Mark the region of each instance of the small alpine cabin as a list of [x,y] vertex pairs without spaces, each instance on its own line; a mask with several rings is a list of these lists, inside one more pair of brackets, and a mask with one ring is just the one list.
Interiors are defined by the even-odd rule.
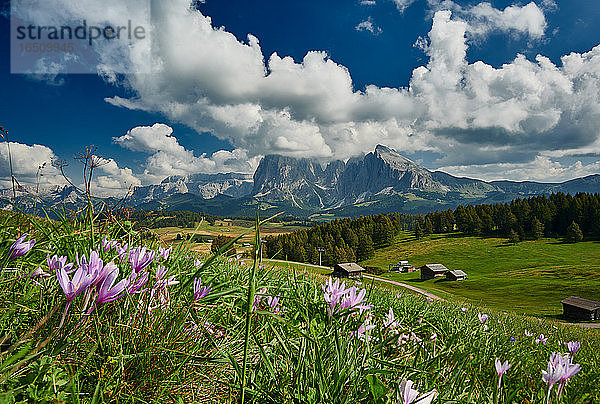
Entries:
[[335,265],[333,269],[331,276],[343,278],[362,278],[362,273],[366,270],[355,263],[341,263]]
[[571,319],[589,321],[600,320],[600,302],[583,298],[576,296],[571,296],[561,301],[563,308],[563,317]]
[[421,272],[421,280],[433,279],[437,277],[441,277],[446,275],[445,274],[450,270],[441,264],[426,264],[420,268]]

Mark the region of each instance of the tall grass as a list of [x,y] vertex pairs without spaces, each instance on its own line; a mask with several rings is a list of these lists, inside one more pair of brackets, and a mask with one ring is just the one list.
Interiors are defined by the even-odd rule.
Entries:
[[[129,263],[120,259],[115,247],[105,251],[101,241],[105,236],[131,248],[144,244],[153,249],[158,247],[118,221],[97,222],[65,218],[58,222],[14,215],[3,219],[0,230],[0,402],[141,402],[396,403],[400,400],[400,382],[409,378],[422,393],[436,388],[439,394],[434,403],[493,403],[497,381],[494,359],[508,360],[512,365],[503,378],[497,402],[545,403],[547,388],[540,375],[553,351],[566,352],[565,342],[578,339],[583,345],[573,358],[583,369],[569,381],[562,399],[563,403],[599,403],[600,347],[598,333],[498,312],[488,312],[487,330],[477,317],[478,308],[470,306],[463,308],[444,302],[430,302],[419,296],[394,292],[366,283],[355,285],[367,290],[367,302],[374,307],[368,310],[337,309],[329,316],[320,277],[259,265],[256,250],[252,260],[244,262],[225,254],[229,246],[209,257],[197,257],[188,244],[176,246],[167,260],[157,259],[147,268],[149,280],[143,293],[128,294],[112,302],[100,304],[87,316],[94,294],[75,297],[62,327],[58,327],[67,301],[54,273],[49,278],[28,277],[38,267],[48,272],[47,255],[66,256],[69,263],[95,249],[105,263],[112,261],[120,268],[122,280],[132,271]],[[7,258],[10,245],[26,230],[38,241],[29,253],[12,261]],[[208,295],[194,302],[193,279],[198,277],[212,288]],[[177,283],[161,288],[157,268],[162,264]],[[384,318],[391,307],[398,323],[396,327],[385,327]],[[363,334],[357,332],[365,323],[375,327]],[[541,333],[548,337],[547,344],[534,342]],[[256,246],[261,235],[256,231]],[[552,391],[551,400],[559,399]]]

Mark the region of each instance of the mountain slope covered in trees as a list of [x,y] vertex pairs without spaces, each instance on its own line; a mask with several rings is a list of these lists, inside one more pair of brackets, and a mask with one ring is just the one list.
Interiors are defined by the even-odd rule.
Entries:
[[459,206],[455,209],[434,212],[424,215],[395,214],[367,216],[354,219],[340,219],[305,230],[266,239],[267,255],[272,258],[311,263],[318,262],[319,256],[317,247],[324,248],[322,260],[323,265],[333,265],[340,262],[363,261],[372,257],[376,249],[389,246],[400,230],[414,230],[417,237],[427,234],[461,232],[466,235],[510,237],[512,242],[524,239],[538,239],[542,237],[563,237],[570,241],[577,241],[581,239],[600,240],[600,194],[587,194],[581,193],[574,196],[562,192],[548,196],[536,196],[525,199],[518,199],[508,203]]

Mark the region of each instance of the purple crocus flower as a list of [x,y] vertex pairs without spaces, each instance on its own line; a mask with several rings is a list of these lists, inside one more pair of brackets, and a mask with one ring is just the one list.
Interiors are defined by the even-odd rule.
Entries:
[[549,389],[561,379],[564,372],[564,368],[560,364],[556,365],[550,361],[548,364],[547,371],[542,371],[542,377],[543,381],[549,385]]
[[98,294],[97,303],[105,303],[110,302],[116,300],[120,298],[126,294],[129,283],[129,279],[125,278],[120,281],[116,284],[114,283],[119,274],[119,269],[115,266],[106,276],[103,281],[100,285],[98,289]]
[[165,266],[161,265],[158,265],[156,269],[156,280],[159,281],[163,279],[163,278],[166,274],[168,270]]
[[558,388],[557,393],[560,399],[569,378],[570,378],[577,374],[581,369],[580,364],[574,364],[568,354],[562,355],[559,353],[553,352],[548,363],[547,371],[542,371],[542,380],[548,384],[548,399],[553,385],[558,384]]
[[39,267],[33,271],[29,276],[29,278],[34,284],[43,288],[44,286],[35,279],[36,278],[48,277],[52,276],[48,273],[42,270],[41,267]]
[[65,268],[56,268],[56,275],[59,283],[65,294],[67,300],[67,304],[60,323],[59,328],[61,328],[64,322],[67,313],[73,299],[88,288],[94,279],[88,274],[87,270],[80,266],[75,272],[75,273],[71,281],[66,272]]
[[103,240],[102,241],[102,246],[105,252],[106,252],[113,248],[117,245],[117,241],[113,240],[109,240],[107,236],[104,236]]
[[73,266],[73,263],[66,263],[68,257],[64,256],[59,257],[56,255],[52,256],[52,258],[49,254],[47,257],[47,261],[48,267],[50,271],[55,271],[60,268],[64,268],[67,273],[70,273]]
[[168,258],[172,250],[172,246],[167,249],[160,247],[159,246],[158,251],[159,255],[166,261]]
[[149,273],[145,271],[140,273],[135,272],[137,271],[132,270],[131,274],[126,278],[129,280],[128,293],[133,294],[142,293],[147,289],[141,290],[146,284],[149,278]]
[[398,327],[399,325],[398,321],[395,319],[395,315],[392,308],[390,308],[386,316],[383,324],[385,328],[389,328],[392,330]]
[[133,250],[129,251],[129,262],[132,268],[135,272],[139,272],[146,268],[153,262],[155,254],[155,250],[150,250],[146,252],[146,247],[144,246],[142,247],[138,247]]
[[561,363],[554,363],[553,360],[554,359],[551,355],[551,360],[548,362],[547,371],[542,370],[542,378],[544,382],[548,384],[547,400],[545,401],[549,402],[552,387],[562,379],[565,369]]
[[488,315],[486,314],[478,313],[478,318],[482,325],[483,324],[488,320]]
[[129,250],[128,245],[127,243],[123,245],[117,243],[115,247],[120,259],[123,262],[127,260],[129,254]]
[[580,349],[581,345],[578,341],[572,341],[565,343],[565,344],[571,354],[571,359],[573,358],[576,352]]
[[42,270],[41,267],[39,267],[33,271],[29,276],[32,279],[36,277],[48,277],[52,276],[48,273]]
[[262,296],[265,294],[267,289],[266,288],[262,288],[255,294],[252,309],[252,311],[254,311],[258,310]]
[[547,340],[548,338],[543,335],[545,334],[540,334],[540,336],[535,340],[536,344],[543,343],[545,345],[547,344]]
[[366,342],[370,340],[371,339],[367,334],[367,332],[375,328],[375,325],[370,324],[366,321],[362,324],[361,324],[357,330],[352,333],[359,339]]
[[501,382],[503,376],[506,372],[512,365],[507,361],[506,360],[503,364],[499,359],[496,358],[495,362],[495,366],[498,377],[499,377],[498,382],[498,388],[500,388]]
[[202,278],[195,278],[194,281],[193,285],[194,289],[194,299],[195,301],[201,299],[206,296],[212,291],[211,284],[207,286],[202,286],[201,279]]
[[174,285],[179,283],[174,276],[166,277],[167,269],[163,266],[158,266],[156,274],[156,281],[150,292],[150,303],[148,309],[150,311],[159,308],[166,309],[170,304],[170,297],[168,289],[168,286]]
[[25,254],[31,250],[36,242],[34,238],[27,242],[24,242],[24,240],[28,235],[28,233],[24,233],[12,244],[9,250],[9,255],[10,253],[9,259],[14,259]]
[[152,290],[165,290],[169,286],[174,285],[179,283],[174,275],[166,278],[166,276],[168,269],[161,265],[159,265],[156,270],[156,282]]
[[335,307],[339,301],[339,299],[347,293],[345,286],[345,282],[340,284],[339,278],[333,283],[332,278],[328,278],[326,284],[321,286],[324,292],[324,300],[330,305],[327,309],[329,315],[331,316]]
[[437,391],[434,389],[429,392],[422,395],[417,399],[419,395],[419,391],[413,388],[414,383],[410,380],[405,379],[400,383],[400,388],[401,404],[430,404],[437,395]]
[[60,268],[56,269],[56,273],[58,281],[65,294],[66,298],[70,301],[74,299],[80,293],[87,289],[94,279],[90,275],[87,270],[80,266],[75,272],[72,280],[70,280],[64,268]]
[[340,310],[345,310],[343,309],[349,308],[352,310],[357,310],[361,313],[366,310],[370,310],[373,306],[368,304],[364,304],[365,297],[366,293],[365,289],[360,290],[357,294],[358,289],[352,285],[347,291],[340,305]]
[[106,269],[102,260],[101,260],[97,251],[93,250],[90,251],[90,255],[89,262],[84,254],[81,258],[80,267],[86,270],[93,280],[92,281],[91,286],[96,286],[102,283],[110,271],[117,267],[112,263],[108,264]]
[[279,303],[280,297],[278,296],[266,296],[266,300],[268,305],[273,311],[275,313],[279,313],[280,311]]
[[400,392],[401,396],[402,404],[412,404],[419,394],[418,390],[412,388],[414,381],[404,379],[400,385]]

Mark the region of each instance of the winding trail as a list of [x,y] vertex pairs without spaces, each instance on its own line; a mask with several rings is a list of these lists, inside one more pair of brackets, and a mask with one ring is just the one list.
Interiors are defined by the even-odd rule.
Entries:
[[[390,284],[408,289],[434,300],[438,300],[442,301],[444,299],[436,295],[417,287],[404,283],[391,280],[370,275],[363,275],[362,274],[363,278],[376,280],[377,281]],[[326,270],[330,270],[330,267],[321,266],[317,265],[298,262],[290,261],[267,259],[263,259],[263,262],[272,262],[285,263],[303,266],[307,266]]]
[[371,275],[363,275],[363,278],[372,279],[382,282],[406,288],[430,298],[434,300],[438,300],[443,301],[444,299],[436,295],[417,287],[404,283],[373,276]]

